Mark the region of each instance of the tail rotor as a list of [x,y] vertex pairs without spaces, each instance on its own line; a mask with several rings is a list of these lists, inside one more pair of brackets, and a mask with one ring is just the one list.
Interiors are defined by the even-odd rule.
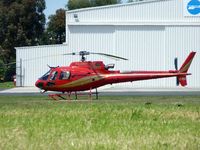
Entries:
[[[178,73],[178,59],[179,58],[175,57],[174,62],[175,69]],[[176,79],[176,85],[179,86],[179,80],[177,76]]]
[[178,69],[178,59],[176,58],[174,59],[174,63],[176,71],[176,72],[180,74],[180,75],[177,76],[176,81],[177,87],[180,83],[181,86],[186,86],[187,84],[187,80],[186,76],[188,75],[192,75],[189,73],[187,73],[189,68],[196,53],[197,52],[191,52],[186,59],[182,65],[180,69]]

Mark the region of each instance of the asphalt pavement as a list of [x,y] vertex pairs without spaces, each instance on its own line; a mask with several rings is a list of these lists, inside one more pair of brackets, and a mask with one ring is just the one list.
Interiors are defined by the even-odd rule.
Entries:
[[[104,95],[123,96],[200,96],[200,88],[159,88],[126,88],[113,87],[109,88],[99,88],[98,91],[99,95]],[[0,95],[13,96],[35,96],[46,95],[54,93],[57,93],[55,92],[49,92],[42,94],[41,94],[39,89],[35,87],[15,87],[17,88],[7,89],[0,89]],[[92,91],[95,92],[95,90]]]

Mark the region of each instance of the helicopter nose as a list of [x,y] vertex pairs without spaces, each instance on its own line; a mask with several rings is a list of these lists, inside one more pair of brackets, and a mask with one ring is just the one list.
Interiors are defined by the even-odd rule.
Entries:
[[45,88],[44,87],[44,83],[39,80],[37,80],[35,84],[35,86],[41,89]]

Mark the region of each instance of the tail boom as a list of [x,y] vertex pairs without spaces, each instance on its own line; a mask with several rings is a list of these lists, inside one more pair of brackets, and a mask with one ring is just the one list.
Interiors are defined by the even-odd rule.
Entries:
[[106,82],[106,84],[110,84],[124,82],[129,82],[142,80],[146,80],[162,78],[177,77],[179,82],[181,86],[185,86],[187,85],[187,81],[186,77],[187,75],[191,75],[191,73],[187,73],[188,70],[191,64],[196,52],[191,52],[179,70],[160,71],[134,71],[117,73],[109,74],[105,74],[103,77],[103,78]]

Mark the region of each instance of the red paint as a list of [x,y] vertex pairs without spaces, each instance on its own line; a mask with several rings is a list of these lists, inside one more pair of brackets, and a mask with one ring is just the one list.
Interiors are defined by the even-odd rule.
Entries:
[[[42,79],[40,79],[34,84],[38,87],[46,91],[58,91],[62,92],[83,91],[93,89],[107,84],[111,84],[115,83],[135,81],[142,80],[156,79],[159,78],[178,77],[179,81],[183,87],[187,85],[186,76],[191,74],[187,73],[192,60],[194,58],[195,52],[191,52],[182,66],[178,71],[174,70],[164,71],[140,71],[120,72],[119,70],[111,71],[106,69],[104,63],[101,61],[91,61],[77,62],[73,62],[69,65],[71,66],[61,67],[51,68],[50,73],[50,74],[46,80]],[[65,72],[65,75],[69,73],[70,71],[70,75],[68,79],[61,79],[62,75],[61,76],[61,72]],[[52,75],[56,72],[57,74],[56,78],[55,78],[51,80]]]

